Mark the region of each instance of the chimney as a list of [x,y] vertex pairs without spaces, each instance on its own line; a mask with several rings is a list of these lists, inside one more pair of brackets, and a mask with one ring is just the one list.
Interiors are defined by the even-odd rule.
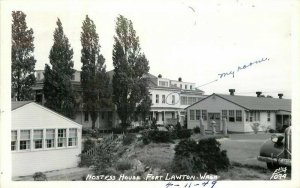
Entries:
[[180,78],[179,76],[178,81],[181,82],[182,80],[181,76]]
[[282,100],[283,95],[284,94],[280,93],[278,95],[280,100],[281,98]]
[[162,78],[162,75],[160,74],[159,73],[158,78]]
[[259,91],[256,92],[258,98],[259,97],[261,97],[259,96],[263,93]]
[[229,89],[230,95],[232,95],[233,97],[235,90],[236,89]]

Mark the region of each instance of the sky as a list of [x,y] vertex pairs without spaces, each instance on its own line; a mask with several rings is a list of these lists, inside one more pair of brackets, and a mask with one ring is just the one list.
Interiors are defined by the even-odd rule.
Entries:
[[[101,47],[101,52],[106,60],[107,70],[113,70],[112,54],[115,31],[115,18],[120,14],[131,20],[135,30],[140,39],[140,45],[149,62],[150,73],[156,76],[161,73],[164,78],[177,80],[180,76],[184,81],[196,83],[196,86],[207,94],[218,93],[229,93],[227,89],[235,89],[237,95],[249,95],[256,96],[255,91],[262,91],[264,95],[270,95],[276,98],[278,93],[283,93],[285,98],[291,98],[292,74],[292,48],[291,37],[292,29],[291,9],[293,5],[290,1],[274,1],[270,2],[230,0],[223,1],[219,0],[206,1],[202,0],[177,0],[160,2],[156,1],[141,1],[125,0],[121,1],[68,1],[49,3],[19,3],[12,8],[16,10],[21,10],[27,15],[26,19],[28,27],[32,28],[34,32],[35,57],[37,61],[36,70],[44,69],[45,64],[49,62],[48,56],[53,42],[53,35],[57,18],[61,19],[64,30],[74,51],[74,69],[81,70],[80,53],[81,48],[80,37],[82,22],[87,14],[95,23]],[[234,76],[230,74],[222,77],[218,74],[234,72]],[[248,68],[237,71],[239,66]],[[269,59],[258,63],[254,62],[264,59]]]

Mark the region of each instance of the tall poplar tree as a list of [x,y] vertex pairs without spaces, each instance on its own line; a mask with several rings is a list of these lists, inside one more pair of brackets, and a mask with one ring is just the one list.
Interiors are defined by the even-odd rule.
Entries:
[[129,125],[136,110],[139,109],[140,112],[145,113],[144,109],[145,110],[149,109],[151,104],[150,104],[147,78],[145,76],[149,70],[148,61],[145,56],[141,51],[139,42],[139,38],[136,34],[136,32],[133,28],[132,22],[123,16],[121,14],[116,21],[116,36],[114,36],[113,57],[114,72],[113,81],[113,101],[117,107],[117,111],[123,127],[125,127]]
[[100,53],[99,35],[96,32],[96,27],[93,21],[87,16],[83,22],[81,36],[81,42],[82,46],[81,55],[82,53],[81,60],[82,64],[81,79],[82,92],[83,108],[91,117],[92,123],[92,128],[95,129],[95,123],[98,117],[99,112],[102,107],[109,107],[110,103],[109,78],[106,72],[105,59]]
[[16,97],[17,101],[29,100],[33,99],[31,86],[35,85],[35,78],[34,73],[35,65],[36,61],[33,54],[34,50],[34,46],[33,41],[34,41],[33,32],[32,28],[28,29],[26,22],[26,15],[21,11],[13,11],[12,14],[12,41],[11,58],[12,62],[11,69],[11,85],[12,97]]
[[64,35],[62,24],[59,18],[57,21],[57,27],[54,32],[54,43],[50,51],[49,58],[50,63],[51,67],[47,64],[45,66],[44,79],[45,77],[43,91],[44,91],[45,99],[46,100],[45,105],[49,108],[70,118],[74,117],[76,110],[76,104],[74,94],[71,83],[71,78],[75,71],[73,68],[74,63],[72,59],[73,57],[73,50],[70,45],[68,38]]

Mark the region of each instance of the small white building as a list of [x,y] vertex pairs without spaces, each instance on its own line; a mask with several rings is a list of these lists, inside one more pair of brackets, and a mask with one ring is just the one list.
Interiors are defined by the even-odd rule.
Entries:
[[81,140],[82,126],[75,122],[49,109],[34,102],[28,102],[25,101],[21,102],[12,102],[12,115],[11,138],[12,168],[12,177],[21,176],[32,175],[36,172],[41,172],[76,167],[80,159],[78,155],[81,153]]
[[260,97],[260,91],[257,97],[251,96],[246,96],[234,95],[234,90],[230,95],[218,94],[213,94],[186,108],[188,116],[187,124],[189,129],[192,129],[197,126],[200,126],[200,118],[202,118],[206,130],[211,130],[211,122],[216,121],[216,130],[219,131],[223,130],[222,123],[222,119],[226,118],[228,132],[238,132],[242,133],[249,132],[253,132],[252,125],[255,123],[259,123],[259,131],[263,131],[267,129],[281,130],[290,125],[291,119],[291,99],[282,99],[282,94],[279,94],[280,98],[274,98]]

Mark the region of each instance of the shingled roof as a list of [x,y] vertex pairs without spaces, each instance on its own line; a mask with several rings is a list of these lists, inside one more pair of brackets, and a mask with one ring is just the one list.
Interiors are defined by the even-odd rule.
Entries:
[[263,97],[245,96],[233,95],[215,94],[218,96],[224,99],[241,106],[247,109],[252,110],[273,110],[277,111],[278,110],[291,111],[291,99],[268,98]]
[[246,109],[251,110],[271,111],[279,111],[281,110],[291,112],[291,99],[287,99],[271,98],[262,97],[246,96],[235,95],[215,94],[215,93],[197,102],[186,108],[186,109],[214,95],[233,103]]

